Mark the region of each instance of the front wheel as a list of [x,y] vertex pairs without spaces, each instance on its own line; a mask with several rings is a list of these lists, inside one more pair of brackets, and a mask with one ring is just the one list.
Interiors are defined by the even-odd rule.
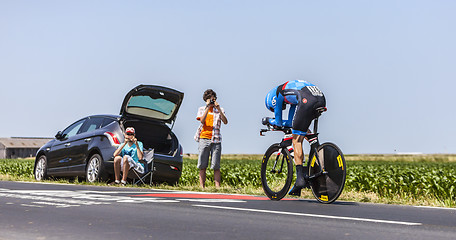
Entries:
[[262,161],[261,172],[261,180],[264,192],[272,200],[280,200],[287,194],[292,182],[293,174],[293,167],[292,160],[291,156],[289,152],[286,148],[280,148],[279,144],[274,144],[269,147],[264,156]]
[[41,181],[47,178],[47,159],[45,155],[41,155],[38,159],[35,166],[34,173],[35,180],[40,181]]
[[315,153],[310,157],[309,172],[309,177],[318,176],[311,180],[310,183],[313,195],[320,203],[333,203],[340,195],[344,187],[346,176],[346,165],[344,156],[341,150],[333,143],[324,143],[318,147],[318,157]]
[[93,154],[90,158],[87,164],[86,169],[86,180],[91,183],[97,181],[104,181],[106,177],[105,178],[104,170],[103,161],[102,157],[98,154]]

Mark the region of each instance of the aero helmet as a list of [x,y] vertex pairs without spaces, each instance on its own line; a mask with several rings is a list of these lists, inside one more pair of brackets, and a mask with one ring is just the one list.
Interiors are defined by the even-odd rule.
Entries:
[[267,93],[269,94],[266,95],[265,102],[266,108],[273,112],[276,105],[277,91],[277,86]]

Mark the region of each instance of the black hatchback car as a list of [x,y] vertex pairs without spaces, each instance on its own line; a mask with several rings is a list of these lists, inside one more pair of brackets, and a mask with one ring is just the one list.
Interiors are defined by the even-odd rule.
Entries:
[[35,161],[34,174],[36,180],[42,180],[49,176],[78,176],[85,177],[87,182],[104,181],[113,176],[113,153],[124,140],[124,132],[127,127],[134,127],[136,131],[136,138],[143,143],[144,152],[154,150],[154,166],[156,170],[153,175],[153,181],[164,182],[171,184],[177,183],[182,173],[183,156],[183,149],[172,129],[178,111],[183,99],[184,94],[176,90],[160,86],[146,85],[140,85],[133,89],[126,95],[121,108],[120,115],[97,115],[86,117],[77,121],[56,134],[55,138],[47,143],[38,150]]

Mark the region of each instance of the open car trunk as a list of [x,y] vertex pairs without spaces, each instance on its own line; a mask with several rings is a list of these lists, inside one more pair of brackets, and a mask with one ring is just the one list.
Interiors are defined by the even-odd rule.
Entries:
[[125,118],[122,122],[125,130],[128,127],[135,127],[136,138],[143,143],[144,150],[150,150],[154,149],[156,153],[169,155],[173,155],[178,148],[178,142],[176,136],[173,134],[168,126],[164,124],[156,123],[150,121],[138,120],[125,120]]

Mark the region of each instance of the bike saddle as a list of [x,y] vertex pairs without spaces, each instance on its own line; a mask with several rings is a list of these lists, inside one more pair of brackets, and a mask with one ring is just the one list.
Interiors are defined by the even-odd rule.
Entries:
[[327,111],[327,108],[325,107],[318,107],[320,108],[316,108],[315,111],[315,118],[318,118],[323,112]]

